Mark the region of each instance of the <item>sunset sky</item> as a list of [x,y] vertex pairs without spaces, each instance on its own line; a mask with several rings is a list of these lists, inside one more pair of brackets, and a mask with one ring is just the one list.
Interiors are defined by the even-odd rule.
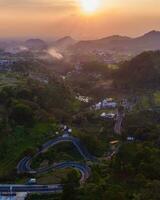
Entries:
[[95,7],[96,8],[88,6],[91,0],[88,0],[87,8],[83,5],[85,0],[0,0],[0,38],[11,37],[59,37],[69,35],[75,38],[92,39],[115,34],[134,36],[140,35],[151,30],[160,30],[160,0],[97,0]]

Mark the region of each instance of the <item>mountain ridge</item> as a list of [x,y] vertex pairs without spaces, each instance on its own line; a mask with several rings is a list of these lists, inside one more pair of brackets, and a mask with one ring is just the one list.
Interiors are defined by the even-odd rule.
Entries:
[[160,31],[157,31],[153,30],[153,31],[148,32],[141,36],[133,38],[126,36],[115,35],[106,37],[100,39],[94,40],[85,40],[77,42],[75,45],[72,45],[72,50],[93,50],[97,49],[108,50],[123,51],[136,52],[140,53],[139,52],[147,50],[156,50],[160,49]]

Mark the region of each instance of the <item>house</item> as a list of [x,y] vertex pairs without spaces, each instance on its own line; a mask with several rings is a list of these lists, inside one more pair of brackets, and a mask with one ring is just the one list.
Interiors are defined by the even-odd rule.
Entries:
[[107,113],[103,112],[100,116],[103,118],[108,119],[112,119],[116,116],[115,115],[114,113]]
[[127,139],[127,141],[134,141],[136,139],[132,136],[128,136]]
[[96,110],[100,110],[102,106],[101,107],[101,102],[99,102],[92,107]]
[[97,110],[111,108],[116,108],[117,107],[117,103],[111,98],[107,98],[99,102],[93,106],[93,109]]
[[117,107],[117,103],[111,98],[106,98],[108,99],[104,99],[102,102],[102,108],[116,108]]

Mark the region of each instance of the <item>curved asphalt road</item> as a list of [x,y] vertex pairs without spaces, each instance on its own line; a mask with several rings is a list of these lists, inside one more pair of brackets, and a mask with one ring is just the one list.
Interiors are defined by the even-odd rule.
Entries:
[[82,145],[79,139],[71,136],[64,137],[62,136],[60,137],[59,137],[55,139],[49,141],[42,146],[42,150],[38,153],[41,153],[47,150],[51,147],[55,146],[57,144],[64,142],[70,142],[76,147],[79,152],[84,158],[84,159],[89,160],[95,160],[96,158],[91,155],[84,146],[85,145]]
[[[66,142],[70,142],[76,147],[79,152],[84,158],[85,160],[89,160],[94,161],[97,159],[91,155],[87,150],[80,142],[80,140],[74,137],[70,136],[64,137],[63,136],[49,141],[42,146],[42,148],[33,158],[29,156],[23,158],[18,164],[17,169],[18,173],[28,173],[32,174],[41,173],[45,173],[51,170],[61,169],[68,168],[73,168],[77,170],[81,173],[81,178],[80,183],[82,183],[86,181],[90,175],[90,168],[85,164],[74,162],[64,162],[56,164],[51,165],[50,167],[42,168],[35,170],[31,170],[31,165],[32,159],[36,157],[40,154],[45,152],[50,148],[60,143]],[[48,193],[52,192],[53,193],[58,192],[62,192],[63,188],[63,186],[59,184],[55,184],[57,185],[0,185],[0,191],[1,193],[5,192],[10,193],[24,192],[31,193]]]
[[73,144],[77,149],[82,156],[83,156],[85,160],[92,160],[92,161],[96,160],[96,158],[92,156],[80,142],[80,140],[76,138],[71,136],[65,137],[62,136],[55,139],[49,141],[43,145],[41,149],[33,158],[29,156],[28,157],[24,157],[19,163],[17,167],[18,173],[28,173],[32,174],[37,173],[45,173],[51,170],[64,168],[71,167],[75,168],[79,170],[83,176],[88,178],[89,174],[89,168],[84,164],[82,164],[74,162],[65,162],[51,165],[50,167],[42,168],[36,170],[36,171],[31,169],[31,165],[32,159],[45,152],[50,148],[60,143],[69,142],[73,143]]

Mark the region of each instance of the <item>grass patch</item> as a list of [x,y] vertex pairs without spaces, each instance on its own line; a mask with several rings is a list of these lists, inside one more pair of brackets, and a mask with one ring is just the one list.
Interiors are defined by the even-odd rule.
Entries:
[[37,179],[37,183],[40,184],[57,184],[62,182],[62,180],[66,179],[68,173],[72,171],[74,169],[69,168],[67,169],[59,169],[46,174],[40,175],[36,177]]
[[79,161],[83,160],[82,156],[80,154],[77,150],[75,146],[71,143],[60,143],[50,149],[46,152],[40,155],[36,158],[34,159],[32,163],[32,167],[35,169],[41,167],[47,167],[52,164],[54,163],[68,161]]

